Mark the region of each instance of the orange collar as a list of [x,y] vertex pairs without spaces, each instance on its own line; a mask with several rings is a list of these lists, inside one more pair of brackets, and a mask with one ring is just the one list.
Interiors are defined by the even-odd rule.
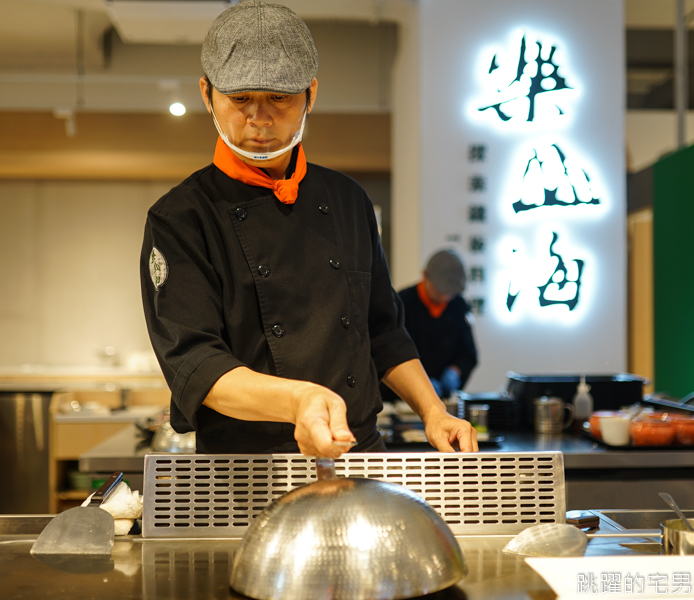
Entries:
[[420,301],[424,304],[432,318],[436,319],[440,318],[447,306],[449,302],[433,303],[426,293],[424,282],[420,282],[417,286],[417,291]]
[[295,170],[289,179],[279,180],[274,180],[260,169],[246,164],[239,159],[219,136],[216,146],[213,163],[228,176],[249,185],[271,188],[278,200],[284,204],[293,204],[297,198],[299,185],[307,171],[307,165],[302,145],[298,144],[298,152]]

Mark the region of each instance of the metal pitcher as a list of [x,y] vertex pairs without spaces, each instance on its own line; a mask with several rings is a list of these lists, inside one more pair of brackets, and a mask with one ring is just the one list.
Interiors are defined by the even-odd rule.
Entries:
[[[573,422],[574,409],[572,405],[564,403],[560,398],[543,396],[534,400],[535,412],[535,431],[538,433],[559,433]],[[565,411],[568,411],[568,415],[564,418]]]

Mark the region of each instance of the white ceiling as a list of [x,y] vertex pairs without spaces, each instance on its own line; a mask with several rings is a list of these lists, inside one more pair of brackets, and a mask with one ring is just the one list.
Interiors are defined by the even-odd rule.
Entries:
[[[229,2],[201,0],[0,0],[0,110],[155,111],[165,110],[173,99],[183,101],[190,111],[204,111],[198,90],[200,45],[205,32],[216,15],[228,6]],[[320,54],[321,99],[317,112],[387,112],[389,108],[389,77],[396,46],[395,24],[403,10],[412,10],[414,0],[285,0],[287,4],[308,21]]]
[[[214,18],[237,0],[0,0],[0,58],[2,66],[11,66],[13,60],[26,64],[55,52],[60,56],[76,41],[77,11],[82,11],[89,25],[88,38],[96,44],[98,28],[104,29],[113,25],[124,43],[151,44],[201,44],[205,33]],[[284,0],[284,4],[296,11],[305,20],[342,20],[372,22],[381,20],[397,22],[402,11],[415,4],[415,0]]]
[[107,13],[123,41],[127,43],[190,44],[201,44],[210,25],[215,18],[231,5],[229,2],[212,0],[186,1],[181,0],[173,1],[158,0],[152,1],[113,0],[106,3]]
[[[219,0],[0,0],[0,110],[51,110],[64,107],[85,110],[160,111],[174,90],[197,110],[203,110],[197,91],[197,80],[200,75],[199,45],[209,24],[230,2]],[[385,70],[392,62],[397,43],[392,24],[398,22],[402,14],[416,5],[417,0],[283,0],[309,23],[321,55],[321,84],[333,82],[341,89],[335,105],[321,103],[327,110],[388,110]],[[625,0],[627,28],[673,28],[676,0]],[[350,59],[355,71],[377,64],[366,79],[344,78]],[[378,88],[377,95],[366,101],[359,92],[372,87]],[[325,65],[340,69],[332,78]],[[377,23],[391,23],[391,28],[373,28]],[[351,98],[347,87],[355,87]]]
[[[85,58],[87,66],[99,64],[101,51],[101,35],[113,25],[125,43],[180,44],[200,44],[205,31],[216,15],[236,0],[0,0],[0,71],[27,70],[46,70],[74,66],[79,12],[83,15],[85,29]],[[337,19],[370,22],[380,20],[398,21],[398,16],[409,6],[416,4],[416,0],[283,0],[306,20],[332,20]],[[639,28],[671,28],[674,22],[676,0],[625,0],[626,27]],[[694,8],[694,0],[687,0],[690,8]]]

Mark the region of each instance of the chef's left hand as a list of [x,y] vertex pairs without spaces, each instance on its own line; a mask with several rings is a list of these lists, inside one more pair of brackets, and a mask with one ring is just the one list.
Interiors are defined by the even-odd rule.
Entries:
[[426,437],[431,445],[441,452],[453,452],[457,450],[465,452],[478,451],[477,432],[467,421],[459,419],[442,410],[432,410],[424,420]]
[[467,421],[457,419],[447,412],[445,404],[438,397],[419,359],[412,359],[389,369],[381,380],[389,387],[417,413],[424,423],[426,436],[430,444],[438,450],[444,452],[453,452],[457,449],[466,452],[478,451],[477,432]]

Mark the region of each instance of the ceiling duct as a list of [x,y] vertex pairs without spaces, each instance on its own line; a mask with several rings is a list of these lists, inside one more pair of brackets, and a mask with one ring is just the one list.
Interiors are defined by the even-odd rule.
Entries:
[[204,37],[212,22],[218,15],[238,1],[201,0],[104,0],[104,4],[110,19],[122,40],[127,43],[148,44],[202,44]]

